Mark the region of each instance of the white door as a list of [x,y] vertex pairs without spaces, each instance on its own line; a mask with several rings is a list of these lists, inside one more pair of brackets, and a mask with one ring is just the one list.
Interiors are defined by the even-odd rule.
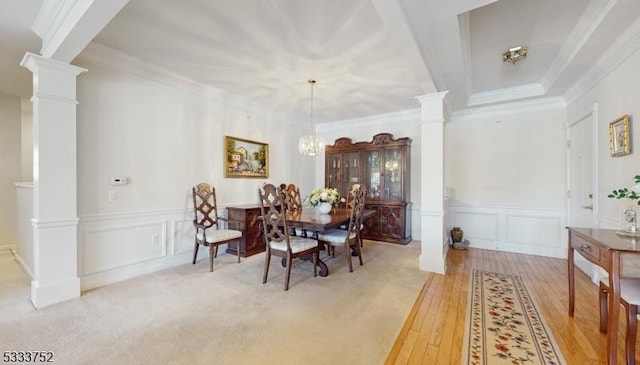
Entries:
[[[594,110],[587,115],[571,124],[568,129],[569,142],[568,147],[568,225],[576,227],[594,227],[596,222],[594,210],[597,206],[597,200],[593,190],[596,184],[594,176],[594,136],[593,127],[596,123],[597,109],[594,105]],[[599,278],[598,268],[579,255],[579,251],[575,251],[574,261],[576,266],[584,272],[596,283]]]
[[568,197],[568,218],[569,226],[586,227],[593,227],[595,224],[594,213],[594,185],[593,164],[594,160],[593,145],[593,125],[594,113],[592,112],[569,126],[568,165],[568,188],[569,192]]

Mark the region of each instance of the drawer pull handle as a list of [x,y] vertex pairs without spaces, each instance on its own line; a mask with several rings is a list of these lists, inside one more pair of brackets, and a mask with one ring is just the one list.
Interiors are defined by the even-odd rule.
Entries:
[[588,245],[584,244],[580,246],[579,249],[581,251],[589,250],[591,248]]

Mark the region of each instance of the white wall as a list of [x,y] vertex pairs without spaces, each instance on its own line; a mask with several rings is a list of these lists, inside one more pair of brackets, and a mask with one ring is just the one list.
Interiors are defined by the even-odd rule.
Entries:
[[21,181],[26,182],[33,182],[33,111],[32,104],[29,99],[23,98],[21,101]]
[[16,243],[16,190],[14,183],[21,180],[21,113],[20,98],[7,95],[0,94],[0,206],[0,250],[15,247]]
[[566,256],[566,240],[564,230],[566,218],[566,205],[565,110],[561,103],[536,109],[515,103],[511,109],[501,108],[499,112],[481,111],[460,117],[453,117],[445,127],[445,181],[450,195],[449,206],[450,225],[461,227],[472,246],[490,249],[539,254],[562,257]]
[[[79,267],[83,288],[105,284],[167,266],[189,262],[193,247],[191,187],[200,182],[209,182],[216,187],[218,205],[225,206],[257,202],[257,189],[265,180],[275,183],[292,182],[307,190],[314,187],[317,171],[297,151],[297,139],[304,132],[295,127],[282,128],[282,122],[262,116],[251,115],[247,120],[247,112],[215,100],[184,85],[164,80],[161,75],[153,79],[84,60],[78,63],[89,71],[78,78],[78,161]],[[224,135],[269,143],[269,179],[224,179]],[[123,176],[129,180],[126,186],[110,186],[111,176]],[[200,249],[203,259],[208,251]]]
[[[598,161],[597,176],[599,190],[596,192],[598,200],[598,209],[595,213],[600,223],[617,224],[622,211],[628,208],[635,209],[640,215],[640,208],[630,200],[607,199],[607,195],[614,189],[625,187],[630,187],[634,185],[633,176],[640,174],[640,129],[638,125],[640,118],[640,65],[640,51],[636,50],[631,56],[568,107],[568,120],[575,120],[590,111],[594,102],[598,104],[597,146],[594,146]],[[609,150],[609,123],[628,113],[631,118],[631,154],[619,157],[611,157]]]

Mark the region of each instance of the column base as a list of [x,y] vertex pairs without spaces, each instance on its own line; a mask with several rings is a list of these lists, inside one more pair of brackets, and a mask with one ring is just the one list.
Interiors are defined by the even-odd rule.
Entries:
[[440,274],[445,274],[446,270],[446,260],[442,257],[430,257],[426,254],[422,253],[419,258],[419,266],[420,270],[432,272]]
[[41,286],[38,281],[31,281],[31,300],[35,308],[37,309],[68,300],[70,299],[79,298],[81,292],[80,287],[81,283],[79,278],[75,278],[44,286]]

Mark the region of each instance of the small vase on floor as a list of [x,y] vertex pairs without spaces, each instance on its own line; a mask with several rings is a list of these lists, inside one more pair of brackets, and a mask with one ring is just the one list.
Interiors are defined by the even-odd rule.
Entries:
[[320,202],[317,207],[318,211],[322,214],[329,214],[332,208],[331,204],[327,202]]

